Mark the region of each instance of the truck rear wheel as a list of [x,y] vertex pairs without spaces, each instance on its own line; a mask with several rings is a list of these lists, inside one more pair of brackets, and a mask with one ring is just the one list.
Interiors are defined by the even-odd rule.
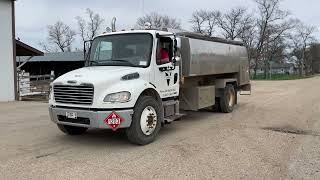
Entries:
[[236,98],[237,95],[233,85],[229,84],[227,84],[227,85],[223,91],[223,94],[221,98],[220,99],[220,104],[221,112],[226,113],[230,113],[232,112],[237,99]]
[[72,126],[57,124],[59,125],[57,125],[60,130],[66,134],[71,135],[79,135],[84,134],[87,130],[89,128],[79,127]]
[[134,112],[131,125],[126,131],[127,136],[130,142],[140,145],[145,145],[150,143],[154,141],[161,127],[162,118],[161,109],[159,104],[153,97],[147,96],[143,96],[141,97],[140,97],[136,104],[134,108]]

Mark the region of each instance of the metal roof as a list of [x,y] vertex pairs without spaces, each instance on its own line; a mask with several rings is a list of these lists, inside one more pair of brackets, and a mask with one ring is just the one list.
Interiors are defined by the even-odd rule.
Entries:
[[43,56],[44,54],[43,52],[32,47],[18,40],[16,40],[16,55],[19,56]]
[[[84,59],[83,52],[60,52],[56,53],[45,53],[44,56],[36,56],[29,60],[31,61],[28,62],[71,62],[69,61],[75,62],[80,61],[84,61]],[[26,57],[21,57],[21,62],[23,62],[30,57],[24,56]],[[18,58],[17,61],[19,60]]]
[[175,33],[180,36],[184,36],[190,38],[198,39],[203,40],[215,42],[218,42],[228,44],[236,45],[240,46],[244,46],[244,43],[240,41],[230,40],[217,37],[212,37],[204,35],[199,33],[189,32],[178,32],[180,33]]

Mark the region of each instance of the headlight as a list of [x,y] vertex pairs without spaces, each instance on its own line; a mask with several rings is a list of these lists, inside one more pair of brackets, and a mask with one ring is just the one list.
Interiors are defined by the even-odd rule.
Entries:
[[103,101],[105,102],[114,103],[116,102],[123,103],[130,101],[131,95],[131,93],[129,92],[118,92],[120,93],[115,93],[107,95],[104,99]]

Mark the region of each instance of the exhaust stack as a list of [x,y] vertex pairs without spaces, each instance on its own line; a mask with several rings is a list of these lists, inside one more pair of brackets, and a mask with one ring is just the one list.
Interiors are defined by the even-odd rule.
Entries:
[[117,19],[115,18],[117,17],[113,17],[111,26],[112,30],[112,32],[116,32],[116,25],[115,24]]

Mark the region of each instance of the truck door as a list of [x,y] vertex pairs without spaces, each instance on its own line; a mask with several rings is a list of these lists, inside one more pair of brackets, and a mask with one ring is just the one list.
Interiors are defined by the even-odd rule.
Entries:
[[155,83],[155,85],[160,93],[161,98],[179,97],[179,66],[174,64],[173,61],[175,55],[174,38],[172,37],[160,37],[159,39],[158,37],[157,49],[156,66],[157,66],[154,71]]

